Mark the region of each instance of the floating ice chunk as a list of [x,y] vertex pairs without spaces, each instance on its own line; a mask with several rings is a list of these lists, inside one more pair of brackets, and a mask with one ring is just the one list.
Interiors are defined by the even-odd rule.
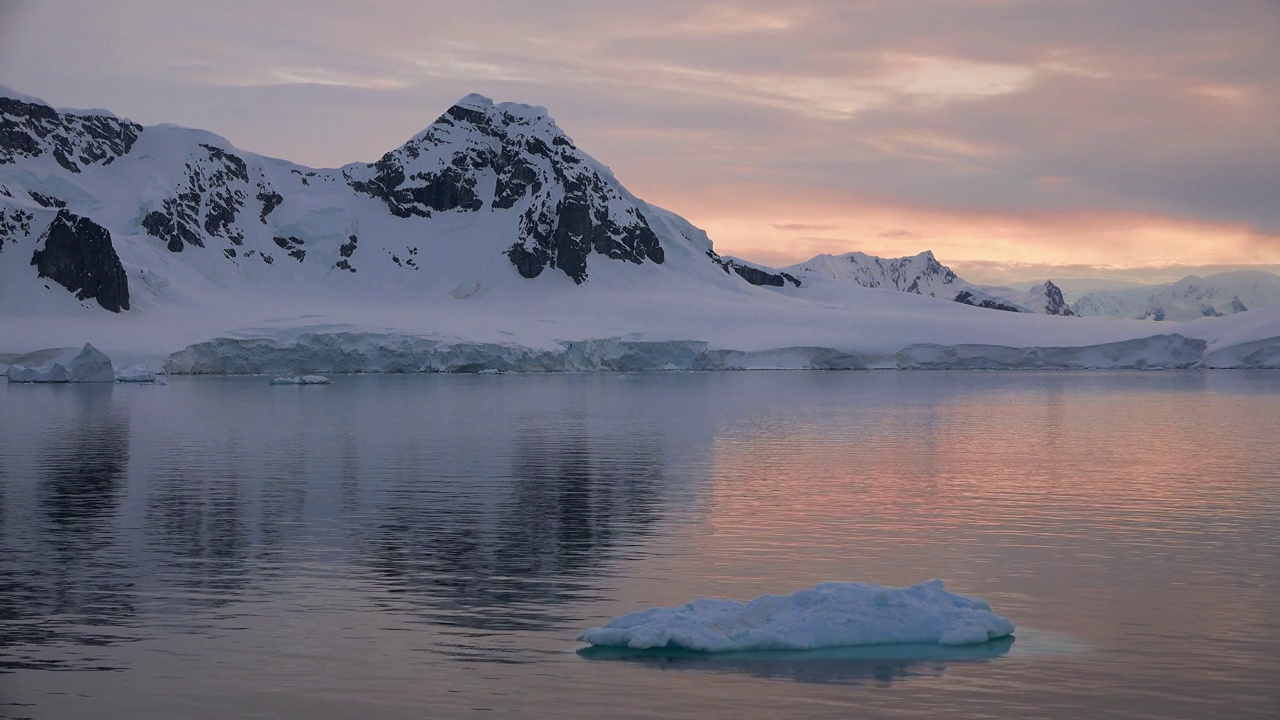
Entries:
[[156,378],[156,373],[143,365],[139,364],[134,364],[115,372],[116,382],[150,383],[155,382]]
[[275,377],[271,379],[269,384],[274,385],[303,385],[330,384],[330,379],[326,377],[317,375],[304,375],[302,376],[289,376]]
[[19,364],[14,364],[9,366],[6,372],[6,378],[9,382],[22,383],[35,381],[35,376],[36,370]]
[[81,351],[69,364],[67,368],[70,374],[70,382],[115,382],[116,378],[112,363],[109,357],[89,344],[85,344]]
[[11,365],[5,373],[9,382],[29,383],[106,382],[115,382],[115,374],[109,357],[99,351],[90,344],[86,344],[78,355],[66,364],[55,362],[36,368],[27,367],[22,365]]
[[35,372],[35,378],[34,382],[41,383],[67,383],[73,381],[73,376],[67,367],[61,363],[55,362],[50,365],[39,368]]
[[6,375],[8,382],[21,383],[66,383],[72,381],[71,373],[65,365],[57,362],[37,368],[18,365],[10,365]]
[[1009,619],[993,614],[985,601],[947,592],[939,579],[906,588],[896,588],[860,583],[826,583],[785,596],[764,595],[744,604],[733,600],[697,599],[680,608],[655,608],[617,617],[602,628],[593,628],[579,635],[579,640],[596,646],[636,648],[681,648],[706,652],[725,652],[763,650],[797,650],[901,643],[974,644],[1011,635],[1015,626]]

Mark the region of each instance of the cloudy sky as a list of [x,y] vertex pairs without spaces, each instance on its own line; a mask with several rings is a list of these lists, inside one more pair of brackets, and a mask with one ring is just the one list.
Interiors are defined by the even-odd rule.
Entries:
[[171,122],[213,130],[245,149],[319,167],[373,159],[404,142],[467,92],[548,107],[560,126],[642,198],[680,213],[708,231],[720,251],[775,265],[796,262],[823,251],[903,255],[928,249],[975,281],[1112,273],[1178,277],[1190,266],[1280,265],[1280,0],[920,0],[751,2],[556,0],[440,2],[94,2],[0,0],[0,82],[61,107],[106,107],[145,124]]

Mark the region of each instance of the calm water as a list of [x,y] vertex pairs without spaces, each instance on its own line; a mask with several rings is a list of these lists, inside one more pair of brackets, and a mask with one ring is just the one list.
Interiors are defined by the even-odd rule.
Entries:
[[[452,377],[430,376],[340,377],[325,387],[269,387],[265,378],[174,378],[168,386],[0,386],[0,717],[19,718],[686,717],[1275,717],[1280,703],[1280,373],[763,373]],[[576,633],[624,612],[706,596],[751,597],[839,579],[903,585],[938,577],[954,591],[978,595],[1019,624],[1015,641],[944,653],[873,651],[730,657],[579,656]]]

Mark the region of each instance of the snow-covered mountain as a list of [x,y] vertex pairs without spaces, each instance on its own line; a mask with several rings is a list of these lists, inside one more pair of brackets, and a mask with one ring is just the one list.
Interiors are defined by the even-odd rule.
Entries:
[[1203,277],[1190,276],[1173,283],[1112,290],[1100,290],[1087,293],[1070,306],[1076,315],[1152,320],[1186,321],[1204,317],[1220,316],[1280,305],[1280,277],[1264,271],[1233,271]]
[[[40,101],[0,88],[0,358],[33,360],[50,350],[92,343],[119,361],[169,359],[171,369],[186,371],[260,371],[277,367],[406,370],[500,367],[511,369],[971,366],[1181,366],[1198,362],[1216,347],[1264,342],[1224,362],[1249,364],[1272,356],[1268,338],[1280,336],[1269,315],[1243,323],[1202,323],[1180,335],[1152,337],[1149,323],[1047,318],[962,280],[930,254],[887,260],[856,253],[776,269],[717,254],[706,234],[684,219],[631,195],[607,167],[579,149],[542,108],[465,96],[419,134],[375,162],[318,170],[240,150],[212,133],[168,125],[144,127],[105,111],[57,110]],[[1046,285],[1045,308],[1055,302]]]
[[887,259],[856,252],[839,255],[822,254],[802,263],[784,268],[785,273],[799,279],[798,286],[831,280],[863,287],[901,291],[991,309],[1018,312],[1029,311],[1003,298],[994,296],[979,287],[960,278],[948,267],[940,263],[931,251],[925,251],[915,256]]
[[1064,291],[1050,279],[1027,287],[1018,288],[1005,286],[979,286],[983,290],[1029,312],[1051,315],[1066,316],[1076,315],[1064,296]]
[[[514,271],[506,281],[558,271],[578,285],[588,281],[596,264],[691,262],[708,278],[717,271],[706,235],[671,214],[652,208],[629,193],[605,167],[577,148],[542,108],[508,103],[497,105],[477,94],[464,97],[421,133],[374,163],[316,170],[238,150],[224,139],[204,132],[169,126],[145,127],[110,116],[60,111],[10,92],[0,103],[0,248],[28,257],[37,250],[48,259],[31,271],[11,259],[5,266],[4,305],[30,305],[33,276],[46,278],[114,312],[130,309],[130,293],[145,307],[182,302],[181,294],[197,285],[270,287],[306,283],[336,294],[420,288],[454,280],[448,289],[464,294],[480,290],[485,268],[504,262]],[[102,287],[100,278],[116,276],[127,266],[129,283]],[[119,254],[117,259],[96,251],[99,246]]]

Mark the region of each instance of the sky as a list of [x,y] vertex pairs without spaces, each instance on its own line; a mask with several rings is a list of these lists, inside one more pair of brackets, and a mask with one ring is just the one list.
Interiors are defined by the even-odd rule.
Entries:
[[376,159],[418,133],[465,93],[544,106],[579,146],[606,164],[635,195],[680,214],[708,231],[718,251],[773,265],[796,263],[820,253],[914,254],[928,249],[971,281],[995,283],[1054,277],[1118,276],[1155,281],[1247,265],[1280,271],[1280,0],[799,0],[765,2],[558,0],[515,2],[352,2],[341,0],[194,3],[0,0],[0,83],[63,107],[102,107],[145,124],[169,122],[212,130],[245,150],[324,167]]

